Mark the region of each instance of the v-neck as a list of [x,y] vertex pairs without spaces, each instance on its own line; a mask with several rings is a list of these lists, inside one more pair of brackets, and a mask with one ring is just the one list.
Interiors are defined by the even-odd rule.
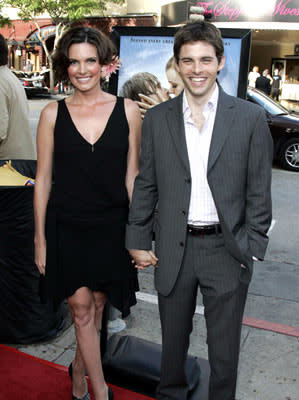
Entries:
[[81,139],[90,146],[91,146],[93,151],[94,146],[99,142],[104,135],[110,122],[112,116],[116,108],[116,106],[118,102],[118,98],[117,96],[115,103],[111,112],[109,116],[105,126],[102,132],[98,137],[94,143],[91,143],[81,134],[73,120],[67,105],[65,101],[65,99],[63,99],[63,103],[65,107],[69,118],[73,126]]

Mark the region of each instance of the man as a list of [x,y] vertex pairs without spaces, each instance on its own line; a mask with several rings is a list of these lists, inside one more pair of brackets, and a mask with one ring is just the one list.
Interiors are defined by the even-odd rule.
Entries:
[[18,79],[8,67],[8,49],[7,42],[0,33],[0,122],[0,160],[17,159],[36,159],[35,147],[33,137],[28,118],[29,112],[29,107],[24,88]]
[[[136,178],[127,229],[126,244],[138,268],[145,268],[150,264],[155,265],[155,283],[158,293],[159,307],[162,330],[162,352],[161,379],[157,391],[157,399],[186,400],[188,390],[184,367],[188,349],[198,287],[202,293],[207,329],[207,339],[211,372],[209,387],[209,400],[234,400],[235,396],[241,325],[247,292],[252,273],[253,257],[263,259],[268,241],[267,233],[271,220],[271,200],[270,196],[272,153],[272,141],[263,110],[259,107],[246,101],[227,95],[216,82],[217,73],[224,67],[223,44],[219,30],[208,22],[195,22],[182,27],[175,36],[174,54],[178,71],[184,83],[185,89],[182,94],[149,110],[144,118],[139,174]],[[151,248],[154,210],[158,202],[158,212],[155,231],[155,254]]]
[[259,69],[259,67],[258,66],[254,66],[252,70],[252,71],[249,72],[248,77],[248,85],[252,87],[255,87],[256,83],[256,79],[260,76]]
[[273,79],[271,95],[274,100],[279,101],[280,90],[281,90],[282,79],[279,73],[279,71],[276,67],[276,69],[274,69]]
[[257,78],[255,87],[260,90],[264,92],[265,94],[270,95],[271,89],[271,82],[269,78],[267,77],[268,73],[268,71],[269,70],[265,69],[262,74],[262,75]]
[[33,65],[30,59],[28,59],[27,58],[26,63],[24,67],[24,71],[27,72],[32,72],[33,70]]

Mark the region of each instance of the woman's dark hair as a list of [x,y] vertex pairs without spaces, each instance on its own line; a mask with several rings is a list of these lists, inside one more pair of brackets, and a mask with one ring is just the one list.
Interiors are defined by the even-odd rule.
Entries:
[[155,93],[157,88],[162,87],[157,77],[151,73],[145,72],[141,72],[134,75],[128,80],[124,83],[122,87],[120,92],[120,96],[132,99],[130,100],[140,101],[139,93],[143,94],[147,96]]
[[0,34],[0,66],[7,65],[8,63],[8,47],[6,39]]
[[74,44],[84,43],[88,43],[96,47],[100,64],[105,65],[110,64],[113,60],[117,53],[117,51],[113,43],[107,36],[97,29],[85,26],[79,26],[70,29],[63,34],[59,41],[54,54],[53,55],[53,67],[55,78],[59,81],[68,81],[68,76],[67,69],[69,66],[69,57],[68,55],[70,46]]
[[180,51],[182,46],[187,43],[192,43],[198,41],[204,41],[208,43],[214,47],[219,64],[224,53],[224,48],[220,30],[213,25],[209,22],[203,21],[198,21],[196,22],[188,23],[178,30],[175,35],[174,42],[174,56],[177,63],[179,62],[180,55]]

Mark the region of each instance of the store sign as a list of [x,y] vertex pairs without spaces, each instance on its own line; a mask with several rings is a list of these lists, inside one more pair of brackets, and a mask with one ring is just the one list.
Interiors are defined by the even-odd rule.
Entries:
[[275,22],[299,22],[299,0],[251,0],[247,1],[241,0],[216,0],[214,1],[201,1],[195,2],[196,5],[204,7],[206,13],[210,15],[212,20],[221,22],[236,21],[252,21]]
[[162,6],[161,20],[166,22],[164,24],[175,24],[184,23],[188,17],[188,8],[191,5],[202,7],[205,9],[205,14],[210,15],[210,21],[219,22],[252,21],[250,22],[299,22],[299,0],[224,0],[192,1],[187,1],[175,2]]
[[[50,36],[54,36],[56,33],[56,26],[52,25],[50,26],[48,26],[41,28],[40,34],[43,41],[47,40]],[[38,31],[36,31],[30,35],[26,40],[31,41],[35,41],[39,42]]]

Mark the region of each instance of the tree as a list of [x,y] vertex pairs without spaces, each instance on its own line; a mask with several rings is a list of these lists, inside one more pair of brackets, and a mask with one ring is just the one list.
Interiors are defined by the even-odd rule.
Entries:
[[[19,17],[24,21],[33,21],[37,29],[37,35],[45,51],[49,63],[50,73],[50,91],[53,92],[54,88],[54,81],[52,55],[46,45],[46,41],[41,34],[41,28],[37,19],[43,14],[48,14],[56,28],[55,38],[53,52],[55,49],[59,39],[65,30],[74,22],[82,19],[87,16],[94,15],[104,15],[108,1],[104,0],[0,0],[0,10],[1,8],[1,3],[7,7],[12,7],[17,8]],[[123,4],[125,0],[110,0],[109,3]]]
[[7,16],[6,18],[3,14],[2,9],[4,6],[3,0],[0,0],[0,28],[6,25],[10,25],[11,23],[11,22]]

